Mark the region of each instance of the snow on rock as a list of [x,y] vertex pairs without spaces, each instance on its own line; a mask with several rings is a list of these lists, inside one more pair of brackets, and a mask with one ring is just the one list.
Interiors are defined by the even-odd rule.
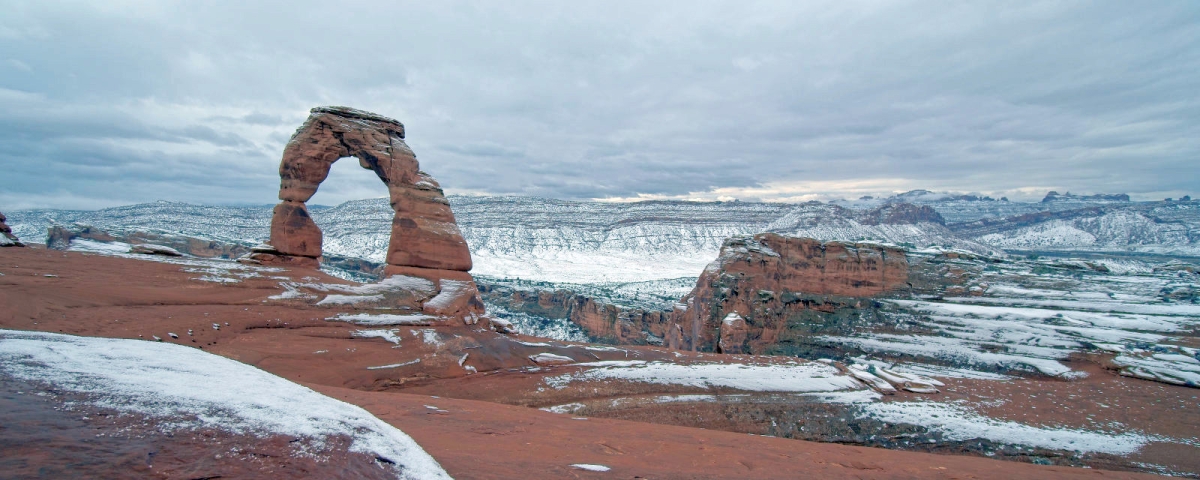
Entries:
[[851,365],[848,371],[850,375],[859,380],[883,394],[888,395],[893,395],[898,391],[889,382],[869,372],[866,368],[859,365]]
[[1058,450],[1107,453],[1117,455],[1127,455],[1137,451],[1152,439],[1144,435],[1133,433],[1114,434],[1076,429],[1036,427],[1015,422],[998,420],[980,415],[957,405],[935,402],[880,402],[863,405],[861,417],[869,417],[885,422],[917,425],[942,433],[944,439],[952,441],[962,441],[981,438],[996,442]]
[[511,333],[515,332],[513,323],[507,320],[494,317],[490,317],[489,319],[491,327],[497,332],[502,333]]
[[603,465],[593,464],[572,464],[571,467],[582,470],[597,472],[607,472],[611,470],[609,467]]
[[703,388],[722,387],[749,391],[805,393],[863,389],[862,385],[849,376],[841,375],[835,367],[820,363],[802,363],[763,365],[717,364],[701,364],[685,365],[661,362],[653,362],[641,365],[594,368],[583,372],[545,378],[547,384],[558,389],[565,388],[570,382],[616,380],[691,386]]
[[316,305],[351,305],[363,302],[374,302],[383,301],[384,297],[381,295],[364,295],[360,296],[356,295],[335,295],[328,295],[324,298],[316,303]]
[[535,363],[539,365],[558,365],[575,363],[574,359],[566,356],[549,353],[541,353],[529,356],[528,358]]
[[435,296],[423,304],[423,308],[427,311],[442,311],[450,307],[461,297],[474,291],[469,282],[463,281],[444,279],[440,281],[441,291]]
[[1055,360],[1021,355],[988,352],[977,350],[976,346],[958,339],[912,335],[876,334],[874,338],[825,336],[816,337],[824,341],[853,345],[864,350],[891,353],[901,353],[921,357],[930,357],[970,365],[982,365],[1020,370],[1034,370],[1050,376],[1061,376],[1071,373],[1070,369]]
[[159,245],[147,244],[139,244],[131,247],[128,253],[138,254],[161,255],[173,257],[181,257],[184,255],[177,250],[169,247]]
[[79,337],[52,333],[0,330],[0,371],[25,380],[48,383],[55,388],[83,394],[99,406],[163,419],[159,427],[172,430],[215,428],[239,434],[282,435],[311,438],[318,442],[333,435],[352,438],[351,451],[387,459],[399,479],[450,479],[449,475],[409,436],[358,407],[331,398],[248,365],[196,349],[170,344],[134,340]]
[[421,359],[415,359],[410,361],[401,363],[384,365],[378,366],[373,366],[365,367],[369,370],[380,370],[397,368],[410,365],[413,365],[421,362]]
[[1115,357],[1112,362],[1121,367],[1120,374],[1127,376],[1162,382],[1177,385],[1200,388],[1200,365],[1195,358],[1181,355],[1169,354],[1158,354],[1150,356],[1139,356],[1133,353],[1126,353]]
[[540,410],[552,413],[563,414],[572,414],[586,407],[586,404],[575,402],[566,404],[547,407],[540,408]]
[[371,326],[401,325],[418,326],[423,326],[430,325],[437,317],[421,314],[408,314],[404,315],[394,314],[340,314],[334,317],[327,318],[326,321],[339,321],[353,323],[358,325]]
[[353,337],[368,338],[381,338],[391,343],[398,345],[400,344],[400,337],[397,335],[398,329],[379,329],[375,330],[358,330],[352,333]]

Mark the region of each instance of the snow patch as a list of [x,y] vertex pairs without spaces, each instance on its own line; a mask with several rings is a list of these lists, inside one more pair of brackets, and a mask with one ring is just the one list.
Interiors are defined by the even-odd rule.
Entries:
[[438,317],[421,314],[408,314],[404,315],[390,314],[340,314],[334,317],[326,318],[327,321],[337,321],[353,323],[358,325],[369,326],[403,325],[420,326],[428,325]]
[[1113,434],[1076,429],[1036,427],[1015,422],[998,420],[982,416],[957,405],[935,402],[882,402],[862,406],[862,417],[868,416],[885,422],[917,425],[942,433],[944,438],[951,441],[962,441],[981,438],[996,442],[1058,450],[1107,453],[1117,455],[1127,455],[1135,452],[1151,440],[1148,436],[1134,433]]
[[604,367],[591,369],[584,372],[548,377],[543,381],[554,388],[561,389],[573,382],[615,380],[690,386],[701,388],[722,387],[750,391],[804,393],[862,389],[861,385],[848,376],[840,375],[835,367],[818,363],[778,365],[698,364],[688,365],[660,362],[654,362],[630,367]]
[[225,431],[266,435],[276,434],[313,438],[319,441],[327,437],[343,435],[353,439],[350,451],[381,457],[393,462],[396,477],[406,479],[450,479],[449,475],[406,434],[358,407],[327,397],[307,388],[247,365],[196,349],[171,344],[133,340],[79,337],[50,333],[0,330],[0,366],[6,373],[26,380],[47,383],[57,388],[88,395],[95,405],[161,418],[160,427],[171,430],[217,428]]

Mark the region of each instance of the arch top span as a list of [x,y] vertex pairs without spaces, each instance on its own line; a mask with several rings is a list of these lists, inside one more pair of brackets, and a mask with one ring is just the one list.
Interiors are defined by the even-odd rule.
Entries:
[[465,272],[472,268],[471,256],[440,185],[429,175],[421,171],[415,155],[405,142],[405,129],[403,123],[388,117],[347,107],[332,106],[314,108],[286,145],[279,168],[280,180],[279,198],[282,202],[275,207],[269,243],[278,262],[312,266],[318,265],[321,254],[322,233],[310,217],[305,202],[311,199],[328,175],[333,163],[344,157],[356,157],[362,167],[373,171],[388,188],[390,203],[394,212],[386,261],[389,266],[445,270]]

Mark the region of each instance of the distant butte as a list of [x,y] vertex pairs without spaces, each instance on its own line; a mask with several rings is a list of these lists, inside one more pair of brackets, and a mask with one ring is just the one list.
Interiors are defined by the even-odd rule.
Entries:
[[908,263],[904,250],[880,245],[820,241],[808,238],[797,238],[768,233],[747,237],[735,237],[726,241],[717,260],[708,266],[700,276],[695,287],[681,302],[683,307],[672,312],[665,340],[666,345],[673,348],[730,353],[761,353],[776,343],[788,328],[784,312],[800,309],[832,310],[842,306],[855,307],[863,299],[907,287]]

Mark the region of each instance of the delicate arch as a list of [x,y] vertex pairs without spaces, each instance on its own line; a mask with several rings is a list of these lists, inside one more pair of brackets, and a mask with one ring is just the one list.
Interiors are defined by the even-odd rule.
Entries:
[[433,178],[420,170],[415,155],[404,141],[404,126],[396,120],[371,113],[346,107],[319,107],[311,110],[310,116],[291,138],[285,148],[279,170],[281,180],[278,198],[283,201],[274,208],[269,244],[284,263],[317,265],[322,253],[322,233],[309,215],[306,205],[328,175],[333,163],[344,157],[356,157],[363,168],[373,170],[387,187],[394,214],[386,264],[395,267],[410,267],[467,272],[472,266],[469,250],[441,188]]

